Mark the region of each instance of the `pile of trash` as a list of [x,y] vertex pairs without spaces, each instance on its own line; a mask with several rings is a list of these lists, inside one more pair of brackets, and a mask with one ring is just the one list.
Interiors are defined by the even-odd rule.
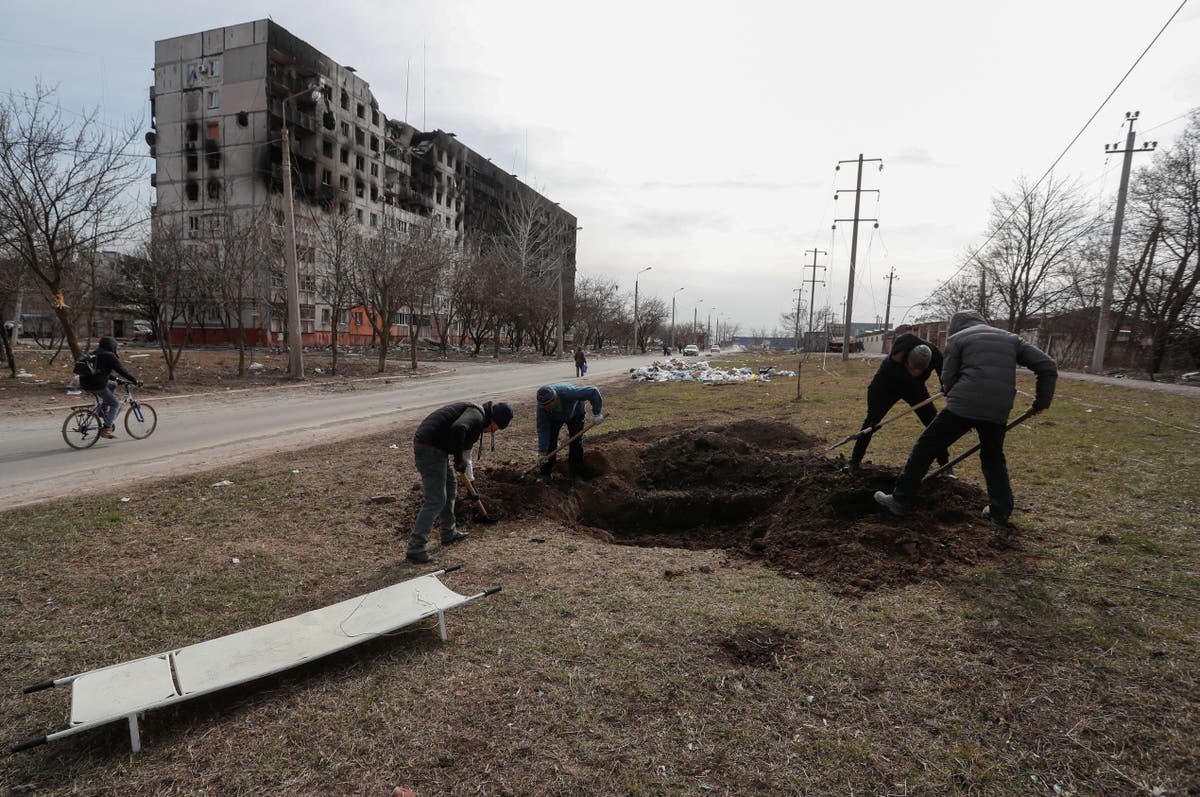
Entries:
[[693,381],[712,384],[724,384],[746,382],[768,382],[777,377],[789,378],[797,376],[793,370],[778,370],[773,367],[762,367],[756,371],[747,367],[725,369],[710,367],[707,361],[686,361],[675,358],[668,358],[654,361],[649,365],[629,370],[632,380],[647,382],[670,382]]

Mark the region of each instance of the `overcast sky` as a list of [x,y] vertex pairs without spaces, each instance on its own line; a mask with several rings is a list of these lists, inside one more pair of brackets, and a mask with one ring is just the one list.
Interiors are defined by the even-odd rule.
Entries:
[[[562,204],[580,219],[578,262],[581,274],[610,276],[630,291],[640,268],[640,295],[677,296],[679,313],[774,328],[808,275],[806,249],[822,249],[815,306],[843,307],[847,286],[851,224],[831,221],[853,215],[853,194],[833,192],[854,188],[854,166],[834,172],[839,159],[883,158],[864,172],[863,217],[880,219],[860,231],[853,320],[868,322],[884,317],[888,269],[894,265],[893,325],[957,269],[964,251],[982,242],[992,195],[1024,175],[1035,180],[1049,167],[1179,5],[1180,0],[1011,0],[1005,3],[939,2],[603,2],[287,2],[15,2],[4,0],[0,63],[8,91],[28,92],[37,77],[59,86],[62,105],[70,110],[99,105],[107,122],[146,117],[154,40],[269,17],[369,81],[386,115],[405,118],[411,123],[425,129],[442,128]],[[1104,144],[1123,140],[1124,113],[1140,109],[1138,129],[1165,146],[1184,126],[1183,114],[1200,104],[1200,1],[1181,12],[1055,172],[1081,180],[1099,205],[1117,189],[1120,161],[1105,157]]]

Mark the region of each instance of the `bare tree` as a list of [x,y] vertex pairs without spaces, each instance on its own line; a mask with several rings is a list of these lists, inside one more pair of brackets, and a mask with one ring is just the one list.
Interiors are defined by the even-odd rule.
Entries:
[[1001,193],[994,198],[989,233],[991,241],[986,251],[978,256],[988,283],[987,289],[995,295],[999,313],[1007,317],[1007,329],[1019,332],[1028,318],[1054,308],[1071,289],[1066,277],[1068,265],[1079,260],[1101,221],[1090,208],[1078,185],[1055,179],[1052,175],[1042,186],[1030,186],[1024,178],[1019,180],[1015,191]]
[[583,277],[577,281],[575,293],[575,317],[578,330],[577,342],[591,349],[598,349],[618,340],[623,321],[623,311],[619,288],[615,280],[599,277]]
[[78,122],[68,123],[53,100],[54,91],[39,84],[31,98],[12,93],[0,103],[0,250],[19,260],[52,300],[54,311],[74,357],[82,355],[65,294],[85,253],[98,250],[116,241],[143,220],[130,200],[130,188],[144,177],[144,161],[133,150],[137,130],[132,124],[127,132],[109,133],[98,123],[96,110],[83,114]]
[[151,322],[154,335],[168,369],[168,379],[173,381],[176,368],[188,339],[186,325],[177,342],[172,342],[172,330],[178,322],[188,320],[191,304],[188,300],[196,291],[197,271],[195,267],[197,251],[190,243],[179,224],[168,220],[157,220],[150,235],[145,239],[136,255],[118,258],[114,275],[108,286],[109,295],[120,303],[137,310],[140,315]]
[[359,266],[363,248],[363,241],[358,225],[350,215],[330,213],[315,224],[319,237],[318,248],[322,263],[317,281],[318,294],[331,306],[331,373],[336,375],[337,371],[341,316],[354,305],[354,275]]
[[661,327],[670,316],[670,310],[666,303],[660,298],[654,295],[639,299],[638,306],[637,331],[639,340],[634,343],[644,354],[651,338],[657,336]]
[[1134,240],[1147,241],[1145,264],[1133,272],[1127,292],[1132,293],[1136,319],[1148,329],[1151,340],[1146,358],[1148,370],[1153,374],[1161,369],[1172,340],[1189,332],[1194,336],[1200,323],[1200,112],[1193,112],[1187,127],[1173,145],[1159,152],[1152,165],[1139,171],[1131,191],[1131,211],[1136,223]]
[[261,296],[260,286],[261,264],[269,257],[271,235],[269,218],[264,211],[235,211],[225,214],[221,221],[220,235],[207,246],[205,277],[226,329],[232,331],[238,351],[238,376],[244,376],[246,365],[246,322],[248,314],[254,310]]

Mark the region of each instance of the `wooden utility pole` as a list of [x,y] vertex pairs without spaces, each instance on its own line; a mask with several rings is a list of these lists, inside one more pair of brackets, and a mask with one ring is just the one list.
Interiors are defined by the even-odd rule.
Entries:
[[1117,143],[1104,146],[1107,154],[1123,153],[1124,157],[1105,277],[1102,300],[1099,309],[1099,317],[1091,366],[1092,373],[1102,373],[1109,333],[1110,314],[1128,184],[1133,152],[1143,152],[1155,150],[1157,142],[1143,143],[1142,147],[1134,148],[1135,133],[1133,129],[1134,123],[1139,115],[1138,111],[1125,113],[1129,126],[1124,149]]
[[884,321],[883,327],[885,331],[890,330],[890,306],[892,294],[892,284],[896,276],[894,266],[890,268],[890,274],[885,277],[889,284],[887,298]]
[[[879,193],[874,189],[861,189],[863,162],[879,162],[882,170],[882,158],[865,159],[861,153],[857,159],[839,161],[837,167],[838,171],[842,163],[857,163],[857,178],[856,182],[854,215],[852,219],[835,219],[834,228],[837,222],[846,221],[853,221],[853,226],[848,283],[848,289],[845,307],[844,330],[844,340],[841,360],[846,361],[849,357],[851,342],[851,326],[858,233],[860,220],[874,222],[877,229],[878,219],[860,219],[861,194],[865,192]],[[836,200],[840,191],[834,194]]]
[[[810,312],[807,330],[805,349],[807,350],[809,341],[811,338],[813,330],[813,317],[815,298],[815,286],[818,281],[815,276],[815,272],[817,268],[825,270],[826,266],[817,266],[816,262],[818,254],[828,255],[827,251],[815,249],[806,250],[805,254],[813,254],[813,260],[812,264],[803,266],[813,270],[808,281],[810,288]],[[824,281],[821,279],[820,284],[825,285]]]

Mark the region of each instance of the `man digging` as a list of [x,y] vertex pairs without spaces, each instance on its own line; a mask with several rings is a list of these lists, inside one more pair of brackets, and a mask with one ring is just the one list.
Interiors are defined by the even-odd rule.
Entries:
[[[513,419],[513,409],[505,402],[484,402],[481,406],[467,401],[444,406],[431,414],[420,424],[414,436],[414,460],[422,481],[424,500],[418,514],[407,546],[406,559],[410,564],[431,564],[437,560],[425,549],[434,521],[441,516],[441,545],[450,545],[466,539],[470,533],[457,531],[454,509],[456,488],[455,472],[464,473],[468,481],[474,481],[471,448],[482,434],[506,428]],[[453,470],[448,464],[453,458]]]
[[1014,502],[1003,448],[1007,421],[1016,393],[1015,370],[1018,363],[1036,373],[1036,397],[1028,413],[1032,416],[1050,407],[1055,388],[1058,368],[1052,358],[1014,334],[988,325],[983,316],[974,310],[955,313],[950,323],[942,373],[943,390],[946,396],[946,406],[926,428],[916,442],[891,495],[878,490],[874,495],[875,501],[896,515],[907,514],[915,504],[922,479],[935,457],[972,428],[976,430],[980,443],[980,460],[987,487],[989,501],[983,515],[999,526],[1008,526]]

